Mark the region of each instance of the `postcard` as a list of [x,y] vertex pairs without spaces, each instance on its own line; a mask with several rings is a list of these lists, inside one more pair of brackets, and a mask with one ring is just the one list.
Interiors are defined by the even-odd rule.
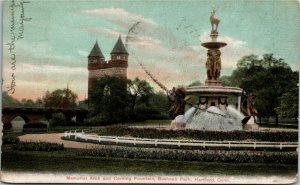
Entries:
[[2,8],[2,109],[1,182],[6,183],[84,183],[207,184],[292,184],[298,182],[299,58],[300,21],[299,0],[277,1],[195,0],[191,1],[151,0],[5,0],[1,2]]

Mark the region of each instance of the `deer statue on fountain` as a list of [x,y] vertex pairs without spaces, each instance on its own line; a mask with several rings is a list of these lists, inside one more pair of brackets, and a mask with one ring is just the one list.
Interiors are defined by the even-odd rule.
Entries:
[[[218,30],[218,25],[220,21],[217,17],[215,17],[216,10],[215,7],[211,13],[210,20],[212,28],[211,33],[214,34],[218,34],[217,28]],[[215,29],[214,27],[215,24]]]

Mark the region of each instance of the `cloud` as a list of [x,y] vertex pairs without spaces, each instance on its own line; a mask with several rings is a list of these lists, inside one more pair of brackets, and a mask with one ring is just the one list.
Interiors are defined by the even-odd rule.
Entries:
[[130,45],[139,49],[150,50],[154,51],[161,50],[166,50],[166,47],[164,46],[162,41],[148,36],[135,36],[137,37],[132,37],[130,40]]
[[128,36],[128,42],[127,44],[126,41],[127,36],[126,38],[127,33],[122,32],[107,28],[106,28],[99,26],[89,26],[85,27],[80,27],[79,29],[83,30],[89,33],[93,34],[97,36],[103,36],[114,39],[121,35],[123,36],[123,40],[127,46],[128,43],[132,47],[143,49],[147,49],[156,50],[164,49],[162,45],[163,45],[162,41],[158,39],[148,36],[138,34],[133,36]]
[[[99,18],[114,25],[113,28],[116,29],[116,27],[119,31],[114,30],[111,28],[91,27],[85,30],[95,34],[104,34],[109,37],[114,36],[114,37],[120,34],[127,35],[129,30],[132,26],[136,24],[135,29],[129,35],[135,37],[136,35],[150,37],[157,40],[162,40],[172,42],[176,39],[173,34],[171,30],[162,25],[158,24],[158,23],[151,19],[138,14],[127,11],[121,8],[101,8],[97,9],[89,9],[81,10],[80,13],[82,13]],[[139,43],[146,45],[150,43]],[[153,46],[147,45],[151,48]],[[81,28],[85,29],[84,27]]]
[[82,50],[78,50],[77,52],[80,56],[85,57],[87,57],[89,54],[89,52]]
[[115,38],[119,36],[121,33],[121,32],[113,30],[113,29],[106,28],[99,26],[85,26],[83,27],[79,27],[79,29],[86,31],[89,33],[93,34],[97,36],[99,36],[99,35],[103,37],[104,36],[111,38]]
[[157,23],[152,20],[153,19],[146,18],[143,16],[133,13],[131,13],[121,8],[102,8],[98,9],[88,9],[81,11],[84,13],[90,15],[96,16],[107,21],[112,22],[116,24],[121,27],[128,28],[135,23],[138,22],[138,21],[143,23],[145,27],[146,26],[148,25],[153,26],[157,26]]

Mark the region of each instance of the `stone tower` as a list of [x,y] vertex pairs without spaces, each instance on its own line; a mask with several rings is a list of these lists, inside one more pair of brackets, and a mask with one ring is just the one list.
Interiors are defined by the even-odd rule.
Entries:
[[111,76],[118,77],[122,80],[127,81],[128,55],[129,57],[129,55],[122,41],[121,37],[120,35],[117,41],[110,54],[111,54],[111,58],[109,61],[105,61],[105,59],[97,42],[95,44],[88,57],[88,69],[89,73],[88,78],[88,94],[90,94],[90,90],[94,82],[99,78],[106,76]]

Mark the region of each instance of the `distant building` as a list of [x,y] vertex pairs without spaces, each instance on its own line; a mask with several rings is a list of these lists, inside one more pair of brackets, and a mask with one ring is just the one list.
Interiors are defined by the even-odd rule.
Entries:
[[105,58],[102,53],[97,41],[96,42],[88,57],[88,69],[89,73],[88,80],[88,94],[90,94],[90,90],[96,80],[97,79],[106,76],[111,76],[118,77],[122,80],[127,81],[128,55],[129,57],[129,55],[122,41],[121,36],[119,36],[118,40],[112,50],[110,54],[111,54],[111,59],[108,61],[105,60]]

